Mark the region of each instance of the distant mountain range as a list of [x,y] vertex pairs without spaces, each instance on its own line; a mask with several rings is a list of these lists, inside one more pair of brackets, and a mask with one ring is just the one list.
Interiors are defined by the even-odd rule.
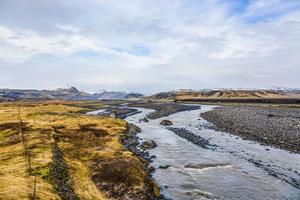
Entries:
[[117,91],[103,91],[95,93],[89,93],[81,91],[74,87],[66,88],[61,88],[54,90],[38,90],[30,89],[32,90],[16,89],[0,89],[0,101],[34,100],[107,100],[130,99],[160,100],[181,101],[214,100],[237,99],[288,99],[295,98],[300,99],[300,89],[281,88],[265,89],[222,89],[186,90],[181,90],[157,93],[150,96],[144,97],[141,93],[136,93]]
[[74,87],[65,89],[61,88],[54,90],[34,90],[12,89],[0,89],[0,101],[5,101],[28,100],[82,100],[108,100],[141,98],[145,97],[141,94],[137,93],[121,92],[109,91],[105,91],[97,93],[89,93],[80,91]]

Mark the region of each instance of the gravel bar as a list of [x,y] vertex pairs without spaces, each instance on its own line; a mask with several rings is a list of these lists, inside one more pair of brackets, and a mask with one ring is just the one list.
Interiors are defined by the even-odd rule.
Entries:
[[219,107],[213,110],[201,114],[202,117],[215,125],[215,129],[226,132],[238,135],[245,139],[257,141],[263,144],[270,145],[297,153],[300,153],[300,109],[294,108],[279,108],[269,107],[247,106],[228,106],[224,107]]
[[175,113],[185,111],[200,109],[200,106],[196,105],[189,105],[171,102],[136,102],[138,103],[132,103],[127,105],[130,107],[139,107],[143,108],[154,109],[155,111],[147,115],[148,118],[151,119],[157,119],[163,117],[168,116]]
[[209,143],[209,140],[207,140],[198,135],[196,135],[190,131],[183,128],[168,127],[167,129],[168,129],[173,132],[177,135],[185,139],[194,144],[206,149],[215,149],[217,146]]

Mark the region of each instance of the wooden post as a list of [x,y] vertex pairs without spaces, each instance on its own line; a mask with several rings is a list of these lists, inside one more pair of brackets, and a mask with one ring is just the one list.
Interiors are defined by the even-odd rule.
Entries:
[[23,135],[22,123],[21,112],[19,106],[17,106],[18,113],[19,125],[19,131],[21,135],[21,140],[24,147],[25,147],[24,134]]
[[36,177],[34,177],[34,184],[33,189],[32,200],[35,200],[36,198]]
[[30,175],[32,170],[31,163],[31,152],[29,151],[27,152],[28,158],[28,164],[29,168],[28,171],[29,169],[29,173]]

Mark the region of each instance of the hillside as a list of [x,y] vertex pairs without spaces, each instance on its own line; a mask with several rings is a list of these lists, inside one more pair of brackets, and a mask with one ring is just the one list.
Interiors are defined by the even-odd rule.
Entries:
[[176,100],[180,101],[191,100],[214,99],[270,99],[275,99],[294,98],[298,98],[300,97],[299,93],[298,93],[294,91],[272,90],[206,90],[204,91],[179,91],[163,92],[155,94],[151,96],[147,97],[147,99],[152,100]]
[[28,100],[105,100],[125,99],[136,98],[141,98],[144,96],[141,94],[136,93],[120,92],[108,91],[104,91],[100,93],[89,93],[80,91],[76,88],[74,87],[70,87],[72,88],[62,89],[62,88],[54,90],[32,90],[10,89],[0,89],[0,101],[5,101]]
[[142,98],[145,97],[141,94],[137,93],[118,92],[116,91],[104,91],[100,93],[95,93],[92,95],[94,98],[94,100],[110,100],[125,99]]

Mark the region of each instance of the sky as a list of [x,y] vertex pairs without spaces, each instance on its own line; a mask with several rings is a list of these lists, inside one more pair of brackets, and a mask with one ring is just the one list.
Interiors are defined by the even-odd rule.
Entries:
[[0,88],[22,88],[51,89],[74,86],[84,91],[95,92],[103,89],[135,91],[147,93],[180,89],[227,88],[267,88],[275,86],[300,88],[300,0],[108,0],[0,0]]

